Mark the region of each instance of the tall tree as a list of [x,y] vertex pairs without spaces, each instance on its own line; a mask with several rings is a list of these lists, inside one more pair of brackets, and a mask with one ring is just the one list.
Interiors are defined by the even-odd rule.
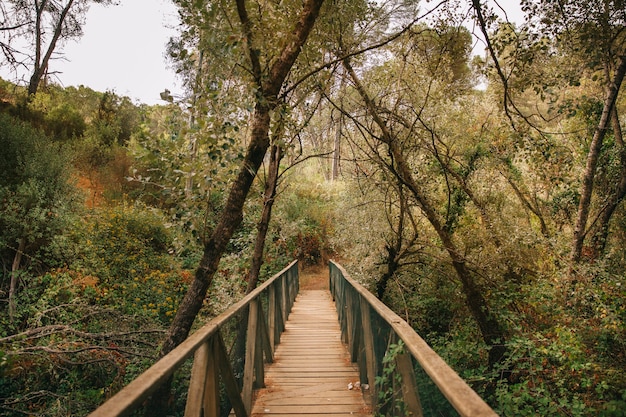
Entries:
[[[626,50],[624,46],[626,15],[623,2],[587,0],[565,0],[556,2],[549,0],[522,0],[521,5],[526,14],[527,24],[520,30],[512,33],[504,43],[515,50],[500,55],[493,34],[489,33],[489,23],[494,18],[480,0],[471,0],[481,30],[486,40],[487,49],[504,91],[503,107],[512,122],[516,116],[536,130],[542,129],[532,121],[538,119],[523,111],[514,96],[514,83],[521,85],[521,93],[531,84],[541,98],[552,95],[551,91],[564,89],[578,82],[583,73],[593,80],[599,79],[604,92],[599,113],[587,145],[586,164],[580,179],[578,210],[574,222],[570,258],[573,266],[581,260],[585,240],[591,230],[588,226],[590,216],[599,218],[600,230],[608,231],[608,223],[613,212],[610,208],[621,200],[620,177],[610,187],[609,206],[594,210],[594,205],[598,206],[595,196],[596,176],[605,138],[612,127],[612,119],[620,119],[615,107],[626,70]],[[566,61],[579,63],[579,67],[573,71],[565,65],[555,71],[560,79],[561,85],[551,84],[547,79],[554,77],[540,70],[533,81],[529,69],[543,57],[567,56]],[[621,134],[613,127],[615,135]],[[554,107],[554,103],[549,103],[549,107]]]
[[[2,26],[0,26],[0,35],[4,39],[1,43],[5,59],[5,64],[10,65],[15,71],[20,67],[29,70],[28,91],[29,96],[36,94],[42,80],[48,72],[51,61],[64,41],[81,37],[83,33],[82,29],[85,23],[86,14],[91,4],[113,5],[115,0],[30,0],[26,1],[14,0],[6,0],[0,9],[2,16]],[[22,50],[20,46],[23,41],[27,46]]]
[[[365,106],[368,116],[372,118],[376,130],[368,133],[386,149],[375,151],[388,154],[387,168],[388,174],[398,180],[407,190],[438,237],[451,262],[461,284],[467,305],[481,332],[484,342],[490,347],[489,356],[489,365],[493,366],[499,363],[506,353],[505,340],[505,331],[496,318],[491,312],[486,299],[473,273],[469,267],[463,250],[455,241],[453,230],[458,219],[458,211],[448,211],[446,218],[442,218],[436,206],[437,202],[429,193],[429,186],[420,182],[417,178],[406,153],[408,148],[414,147],[413,141],[418,142],[416,131],[410,128],[424,122],[419,115],[415,116],[416,120],[408,123],[407,133],[395,123],[403,117],[396,109],[385,108],[383,104],[374,100],[347,58],[343,62],[347,73]],[[402,100],[398,98],[390,98],[390,102],[397,103]],[[371,144],[369,148],[377,148],[377,144]]]
[[300,11],[292,17],[295,21],[292,32],[284,35],[285,39],[281,42],[284,46],[268,70],[264,69],[261,62],[261,52],[258,48],[257,38],[263,35],[256,32],[254,24],[248,12],[248,6],[244,0],[236,1],[239,22],[248,50],[250,70],[258,90],[254,110],[250,119],[250,131],[247,150],[239,172],[228,193],[228,197],[217,225],[204,245],[203,255],[189,289],[181,303],[161,350],[161,354],[166,354],[183,341],[187,336],[200,309],[226,246],[236,229],[243,220],[242,209],[249,190],[269,146],[269,135],[271,113],[278,104],[277,99],[287,77],[311,31],[320,11],[323,0],[307,0]]
[[[248,146],[238,174],[230,186],[228,196],[219,219],[204,245],[203,255],[195,272],[193,281],[180,304],[161,349],[161,355],[165,355],[186,339],[197,315],[200,310],[226,247],[232,236],[243,220],[243,207],[249,191],[270,145],[269,135],[272,112],[279,104],[278,97],[290,72],[302,50],[319,15],[324,0],[308,0],[286,17],[291,29],[283,33],[274,45],[278,44],[282,46],[276,55],[272,50],[260,50],[263,33],[258,33],[259,21],[269,16],[255,13],[263,10],[260,4],[251,8],[249,3],[244,0],[236,0],[236,15],[238,19],[238,29],[234,29],[235,33],[240,32],[247,52],[248,68],[255,89],[254,100],[254,109],[250,117],[249,125]],[[148,413],[156,415],[164,412],[161,401],[165,396],[162,392],[154,397]]]

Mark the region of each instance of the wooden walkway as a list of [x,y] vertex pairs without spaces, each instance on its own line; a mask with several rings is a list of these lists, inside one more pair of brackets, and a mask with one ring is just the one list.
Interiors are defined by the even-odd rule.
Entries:
[[275,416],[286,417],[297,416],[320,417],[371,416],[371,410],[367,407],[360,389],[349,389],[349,384],[359,381],[358,369],[351,363],[347,348],[342,342],[337,314],[329,292],[325,290],[301,290],[293,307],[275,354],[274,363],[267,365],[265,376],[266,388],[258,390],[252,411],[252,416]]

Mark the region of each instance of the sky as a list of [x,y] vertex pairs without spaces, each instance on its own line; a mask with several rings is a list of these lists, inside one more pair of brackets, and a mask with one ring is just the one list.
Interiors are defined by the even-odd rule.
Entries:
[[65,87],[83,85],[102,92],[109,90],[138,102],[148,104],[165,104],[160,99],[159,93],[167,89],[176,94],[181,88],[173,70],[169,68],[165,56],[167,40],[177,33],[173,27],[177,22],[176,7],[168,0],[121,0],[119,5],[106,7],[96,4],[92,5],[88,13],[83,37],[77,41],[70,41],[63,47],[64,61],[58,60],[51,64],[50,71],[59,71],[56,81]]
[[[111,90],[120,95],[129,97],[135,102],[149,104],[162,104],[159,93],[167,89],[175,95],[180,95],[182,88],[173,71],[168,65],[165,55],[167,40],[176,34],[177,15],[175,6],[168,0],[119,0],[120,5],[104,7],[97,4],[92,5],[87,16],[83,37],[76,41],[70,41],[61,48],[66,59],[52,61],[49,70],[56,73],[56,82],[66,87],[84,85],[100,92]],[[488,0],[497,12],[497,4],[507,11],[509,19],[521,22],[522,16],[518,0]],[[8,74],[0,73],[3,78],[12,79]]]

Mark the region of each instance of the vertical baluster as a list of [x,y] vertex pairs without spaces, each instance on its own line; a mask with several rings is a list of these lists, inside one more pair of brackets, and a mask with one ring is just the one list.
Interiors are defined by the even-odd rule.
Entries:
[[423,417],[423,413],[419,396],[413,364],[411,356],[404,350],[396,356],[396,368],[398,369],[401,379],[402,393],[404,402],[407,408],[408,414],[415,417]]
[[270,346],[274,349],[278,342],[279,338],[276,334],[277,330],[277,316],[276,287],[273,283],[268,289],[268,330],[270,342]]
[[[286,276],[283,275],[280,279],[280,301],[281,313],[283,321],[286,322],[288,318],[287,304],[288,302],[287,297],[287,293]],[[282,331],[284,329],[281,329],[281,333]]]
[[219,374],[219,359],[218,352],[219,346],[218,336],[211,337],[209,344],[210,349],[208,357],[206,379],[204,391],[204,417],[219,417],[220,413],[220,397]]
[[372,405],[373,407],[378,395],[375,382],[378,370],[377,361],[375,354],[374,343],[374,335],[372,329],[370,307],[367,301],[362,297],[360,301],[361,307],[361,321],[363,332],[363,341],[365,353],[365,358],[367,370],[367,382],[370,387]]
[[257,304],[257,311],[256,318],[257,325],[255,341],[254,368],[255,369],[254,386],[255,389],[264,388],[265,386],[264,379],[265,371],[264,367],[265,363],[264,358],[264,353],[267,353],[270,362],[273,354],[264,347],[269,347],[269,341],[266,330],[265,321],[261,300],[257,299],[256,306]]
[[257,339],[258,319],[258,301],[255,299],[250,302],[249,307],[248,327],[246,341],[246,349],[244,369],[244,377],[243,382],[242,397],[247,413],[249,414],[251,410],[253,384],[254,380]]
[[187,396],[187,400],[185,410],[185,417],[199,417],[203,416],[203,401],[206,380],[208,372],[208,365],[211,361],[209,357],[211,349],[208,342],[204,342],[195,352],[194,356],[189,387]]

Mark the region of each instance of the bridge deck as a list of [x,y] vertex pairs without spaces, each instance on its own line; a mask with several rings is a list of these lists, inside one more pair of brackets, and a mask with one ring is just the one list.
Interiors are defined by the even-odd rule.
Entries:
[[372,416],[371,410],[367,407],[360,389],[348,389],[349,384],[359,380],[357,368],[351,362],[346,346],[342,343],[336,310],[329,292],[324,290],[302,290],[297,298],[275,353],[275,361],[266,368],[266,388],[257,391],[252,411],[252,416],[278,416],[283,417],[298,416],[319,417],[348,416]]

